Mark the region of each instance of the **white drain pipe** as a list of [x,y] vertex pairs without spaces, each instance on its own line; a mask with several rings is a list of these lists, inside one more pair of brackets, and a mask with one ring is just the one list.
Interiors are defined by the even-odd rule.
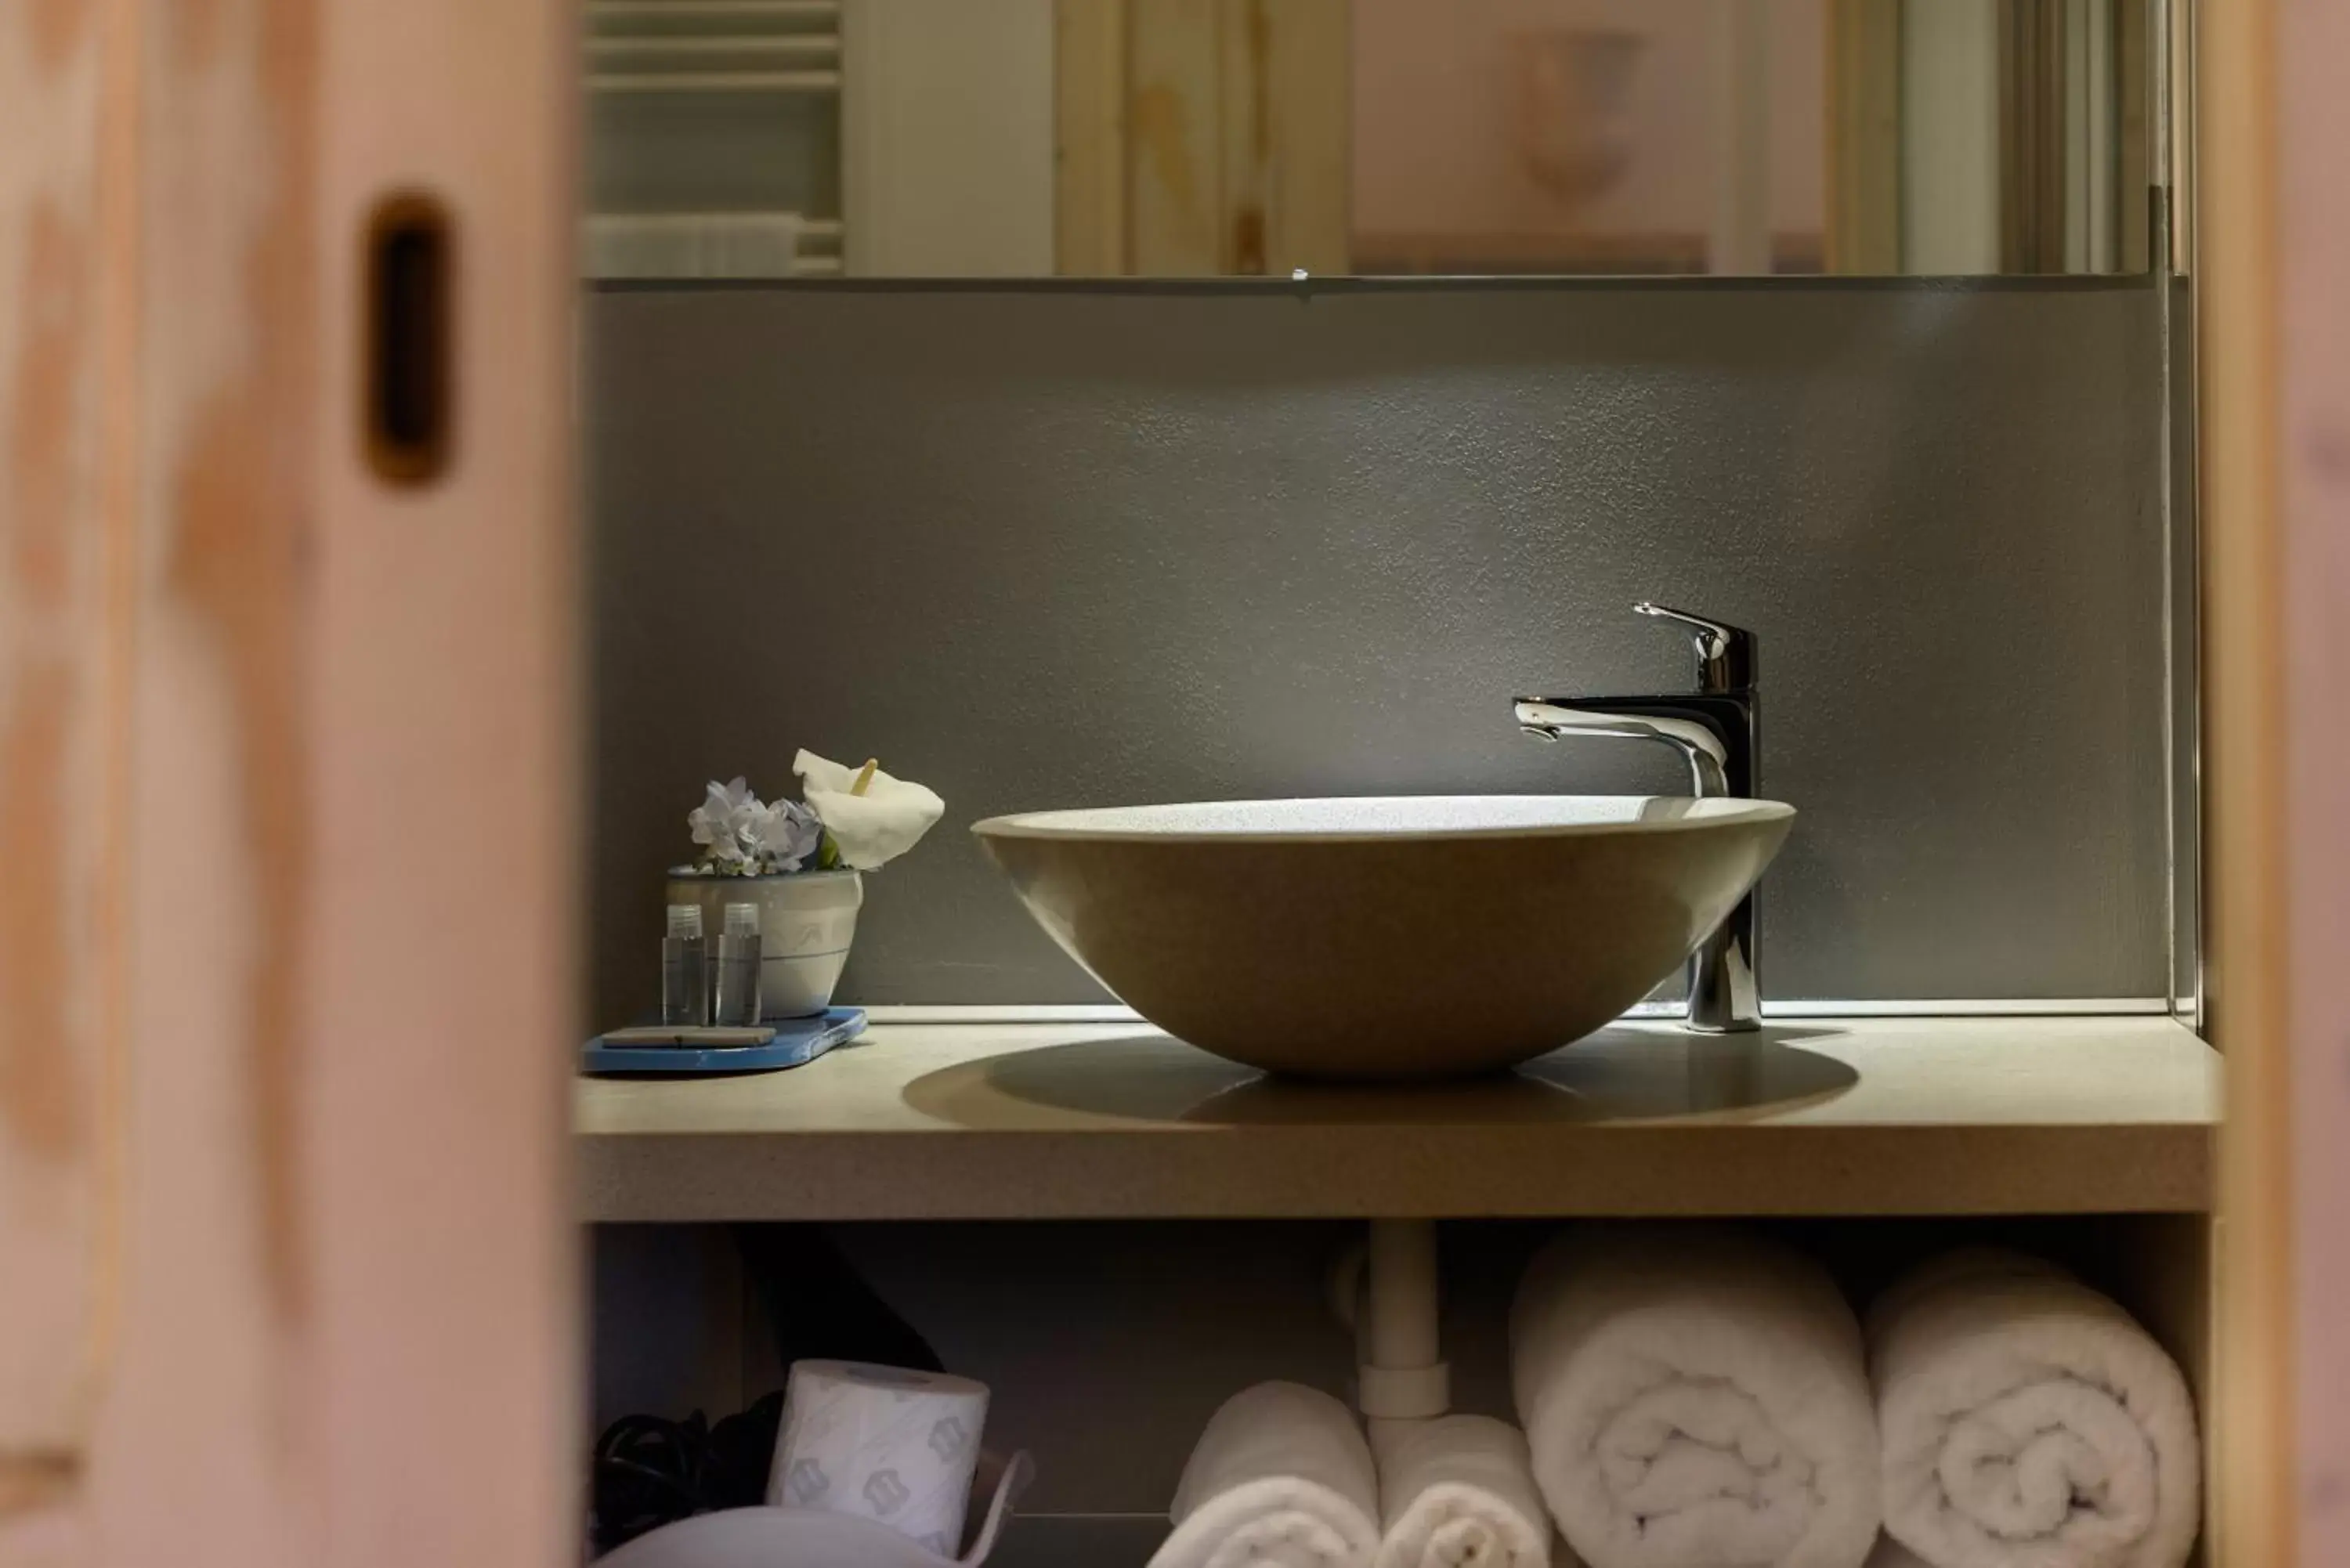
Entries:
[[1334,1279],[1334,1307],[1357,1334],[1357,1404],[1378,1434],[1379,1422],[1429,1420],[1446,1414],[1450,1406],[1449,1366],[1441,1358],[1436,1225],[1427,1220],[1379,1220],[1369,1222],[1367,1251],[1349,1251]]

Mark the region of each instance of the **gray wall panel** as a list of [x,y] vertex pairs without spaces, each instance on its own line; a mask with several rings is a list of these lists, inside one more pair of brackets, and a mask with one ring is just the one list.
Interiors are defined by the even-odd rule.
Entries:
[[596,1006],[613,1019],[650,998],[661,867],[685,848],[682,820],[704,778],[743,771],[773,794],[801,743],[847,760],[872,753],[946,795],[951,821],[913,856],[875,878],[845,994],[871,1002],[1079,1002],[1099,992],[1031,927],[962,828],[983,815],[1047,806],[1282,793],[1679,789],[1679,766],[1662,750],[1527,742],[1508,722],[1513,691],[1670,689],[1690,676],[1685,645],[1626,607],[1645,596],[1721,615],[1762,634],[1766,788],[1804,813],[1762,899],[1765,992],[1780,997],[2159,996],[2165,986],[2162,576],[2155,312],[2145,290],[2060,282],[1984,286],[1604,286],[1398,292],[641,290],[591,294],[586,416],[594,548]]

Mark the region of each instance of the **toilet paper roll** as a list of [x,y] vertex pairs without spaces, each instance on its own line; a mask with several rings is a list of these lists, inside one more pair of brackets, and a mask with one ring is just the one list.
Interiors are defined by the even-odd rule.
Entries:
[[784,1418],[767,1492],[769,1505],[820,1509],[869,1519],[910,1538],[944,1558],[958,1552],[989,1395],[985,1385],[950,1376],[858,1363],[806,1360],[790,1367]]

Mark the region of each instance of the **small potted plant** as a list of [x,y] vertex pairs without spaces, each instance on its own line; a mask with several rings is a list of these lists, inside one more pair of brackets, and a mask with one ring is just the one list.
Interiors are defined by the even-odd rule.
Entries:
[[708,784],[704,801],[687,818],[697,853],[692,862],[672,867],[668,881],[669,903],[701,905],[705,931],[723,930],[724,905],[748,903],[758,907],[761,940],[761,1012],[768,1019],[806,1017],[825,1012],[847,958],[863,895],[861,873],[877,869],[908,850],[943,815],[943,801],[926,786],[894,778],[869,760],[860,768],[844,766],[802,750],[794,763],[805,801],[763,804],[743,778]]

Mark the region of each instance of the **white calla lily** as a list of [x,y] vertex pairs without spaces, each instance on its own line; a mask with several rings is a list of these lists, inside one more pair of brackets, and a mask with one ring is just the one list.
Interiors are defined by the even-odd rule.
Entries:
[[927,786],[899,779],[875,767],[847,767],[804,750],[797,754],[793,767],[803,782],[805,799],[839,850],[842,864],[858,870],[873,870],[910,850],[944,815],[944,801]]

